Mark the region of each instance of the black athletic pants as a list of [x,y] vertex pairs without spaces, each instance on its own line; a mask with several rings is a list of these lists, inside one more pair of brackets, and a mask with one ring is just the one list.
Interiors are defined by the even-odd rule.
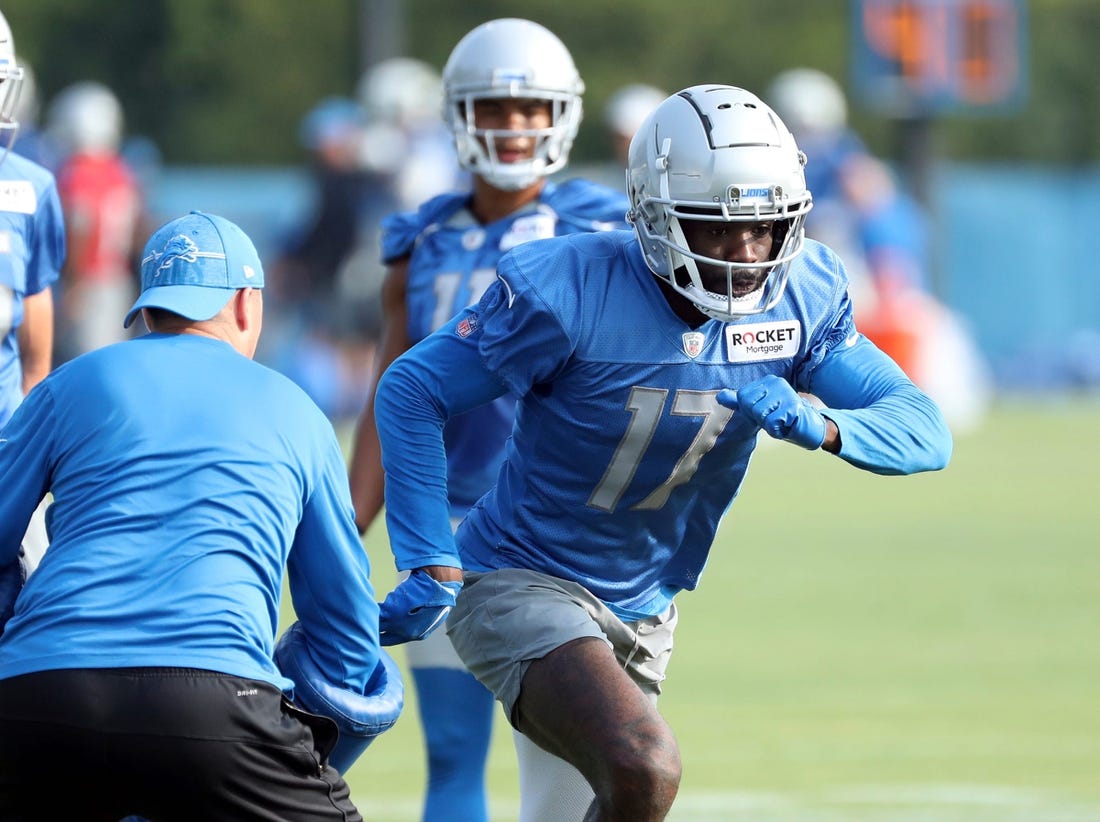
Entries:
[[298,710],[271,684],[200,670],[177,668],[131,668],[44,671],[0,680],[0,821],[99,820],[115,822],[130,814],[155,822],[199,822],[204,820],[287,822],[326,820],[361,820],[342,776],[326,762],[338,735],[334,722]]

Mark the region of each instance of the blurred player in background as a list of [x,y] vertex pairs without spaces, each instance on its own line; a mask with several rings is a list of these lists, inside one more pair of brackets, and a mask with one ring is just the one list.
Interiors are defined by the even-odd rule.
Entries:
[[[545,819],[663,821],[677,793],[682,765],[674,736],[656,707],[672,649],[677,593],[696,588],[718,526],[739,491],[760,432],[812,451],[824,450],[863,470],[886,475],[941,469],[949,460],[952,438],[936,405],[855,327],[843,263],[826,246],[804,239],[803,224],[812,204],[802,171],[805,160],[790,133],[759,98],[738,87],[694,86],[666,99],[647,118],[631,142],[627,184],[634,230],[582,234],[520,245],[503,256],[485,296],[391,364],[377,388],[374,411],[384,459],[387,526],[399,568],[459,590],[456,605],[440,595],[418,614],[424,627],[447,611],[446,633],[466,666],[499,698],[510,722],[532,742],[572,763],[590,782],[596,798],[589,812],[568,810]],[[463,477],[447,463],[443,426],[509,392],[519,401],[498,479],[451,535],[448,490]],[[400,598],[406,581],[387,597],[379,621],[384,633],[386,605]],[[817,395],[821,408],[799,394]]]
[[[54,340],[54,304],[52,285],[58,280],[65,257],[65,233],[62,209],[52,172],[12,150],[21,126],[15,114],[25,73],[17,63],[12,35],[5,17],[0,13],[0,188],[0,430],[28,392],[51,371]],[[23,541],[28,567],[33,569],[48,543],[42,509],[37,510]],[[0,485],[0,499],[8,492]]]
[[81,354],[127,338],[116,320],[133,300],[138,287],[133,273],[136,254],[148,228],[144,220],[143,196],[137,178],[120,153],[124,122],[122,108],[114,92],[100,83],[84,81],[67,86],[49,103],[46,130],[61,153],[57,181],[65,217],[68,255],[63,272],[58,317],[57,362],[64,362]]
[[[359,354],[357,344],[361,336],[371,349],[378,329],[359,334],[363,326],[357,322],[356,309],[365,310],[358,302],[350,300],[341,280],[344,267],[357,248],[375,209],[392,202],[389,178],[365,166],[361,159],[365,120],[363,109],[355,99],[336,96],[321,100],[308,111],[299,125],[299,141],[308,156],[308,170],[313,188],[313,207],[303,224],[291,234],[272,270],[271,337],[276,350],[266,359],[301,386],[331,419],[350,419],[361,409],[369,375],[370,352]],[[369,303],[377,302],[377,283]]]
[[667,98],[666,92],[653,86],[639,83],[631,83],[617,89],[609,98],[604,109],[604,123],[611,145],[616,169],[621,173],[621,169],[627,164],[629,145],[637,129],[653,109]]
[[918,202],[899,184],[889,166],[870,153],[859,136],[848,125],[848,104],[841,87],[828,75],[815,69],[800,67],[783,71],[772,80],[765,97],[791,130],[808,158],[807,183],[814,196],[814,211],[807,223],[807,234],[835,248],[848,263],[857,320],[861,331],[892,357],[938,403],[956,432],[973,429],[985,416],[992,393],[991,374],[962,321],[933,295],[930,287],[929,218]]
[[[565,167],[581,120],[583,84],[569,52],[554,33],[526,19],[497,19],[474,28],[454,48],[444,70],[444,114],[463,168],[472,173],[473,187],[429,199],[416,212],[396,213],[383,222],[383,258],[389,267],[383,290],[384,322],[376,371],[381,374],[397,357],[478,299],[495,278],[497,261],[508,250],[533,240],[625,226],[626,197],[581,179],[552,183],[547,177]],[[397,598],[387,601],[383,643],[405,642],[416,685],[429,762],[429,781],[423,817],[428,822],[486,820],[485,767],[494,708],[492,695],[465,669],[442,631],[420,641],[428,628],[406,612],[450,592],[421,571],[403,581]],[[502,398],[450,421],[445,432],[449,486],[449,520],[457,523],[496,479],[516,407],[511,397]],[[575,770],[518,737],[521,786],[521,820],[552,819],[589,804],[591,791]],[[351,466],[352,491],[359,528],[365,534],[383,506],[383,477],[371,398],[358,422]],[[558,772],[571,772],[575,792],[548,793],[546,785],[567,783]],[[412,568],[395,543],[398,570]]]
[[[400,675],[379,646],[377,614],[368,561],[355,528],[344,460],[332,427],[316,405],[286,378],[252,360],[262,331],[264,274],[252,242],[235,224],[214,215],[194,212],[165,224],[150,237],[142,257],[142,294],[125,315],[127,327],[140,315],[151,333],[77,357],[45,378],[17,409],[0,437],[0,715],[0,819],[118,819],[130,813],[157,820],[359,820],[341,772],[400,710]],[[29,516],[49,490],[52,543],[35,574],[24,578],[18,544]],[[298,622],[274,642],[285,575]]]

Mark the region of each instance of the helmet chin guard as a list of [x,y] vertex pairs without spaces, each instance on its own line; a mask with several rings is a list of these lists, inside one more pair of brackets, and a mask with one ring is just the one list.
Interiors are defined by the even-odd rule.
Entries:
[[[650,269],[707,316],[726,322],[768,311],[779,302],[785,289],[790,263],[803,249],[805,217],[813,205],[803,174],[805,158],[779,117],[755,95],[733,86],[695,86],[668,98],[650,114],[631,142],[627,173],[627,188],[631,203],[630,218]],[[679,220],[750,223],[773,221],[783,229],[772,257],[767,263],[740,263],[699,255],[689,247]],[[734,285],[738,272],[768,270],[762,286],[747,295],[736,296]],[[699,271],[699,263],[726,271],[725,294],[706,289]]]

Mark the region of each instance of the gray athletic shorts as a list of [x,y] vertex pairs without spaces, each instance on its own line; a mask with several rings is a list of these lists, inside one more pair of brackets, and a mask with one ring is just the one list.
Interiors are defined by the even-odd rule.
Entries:
[[527,569],[505,569],[484,573],[467,572],[456,605],[446,623],[447,634],[466,667],[497,697],[513,725],[522,679],[531,662],[576,639],[593,636],[607,642],[626,671],[645,693],[656,701],[671,654],[677,613],[674,603],[661,615],[633,622],[623,622],[582,585]]

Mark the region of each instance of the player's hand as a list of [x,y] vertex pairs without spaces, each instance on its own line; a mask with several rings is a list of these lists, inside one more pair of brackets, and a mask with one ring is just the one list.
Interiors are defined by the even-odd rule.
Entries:
[[815,450],[821,447],[826,435],[826,422],[821,413],[798,394],[786,380],[774,375],[769,375],[742,386],[739,390],[722,389],[717,396],[718,403],[747,416],[771,437],[793,443],[810,450]]
[[439,582],[422,569],[416,569],[389,594],[380,605],[379,622],[381,645],[385,646],[424,639],[444,621],[456,603],[456,597],[462,587],[462,581]]

